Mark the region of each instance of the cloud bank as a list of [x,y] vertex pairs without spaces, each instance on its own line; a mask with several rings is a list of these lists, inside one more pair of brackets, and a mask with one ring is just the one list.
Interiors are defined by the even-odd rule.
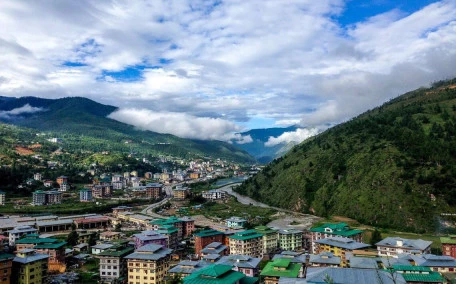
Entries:
[[320,132],[319,129],[315,128],[307,129],[299,128],[295,130],[297,131],[287,132],[286,132],[281,135],[277,137],[273,137],[271,136],[265,144],[266,147],[270,147],[283,143],[287,143],[287,144],[291,142],[300,143],[308,138],[309,138],[316,135]]
[[236,131],[241,124],[249,128],[260,126],[254,121],[269,121],[264,127],[299,121],[301,126],[310,128],[344,121],[409,90],[424,86],[434,81],[456,76],[456,2],[452,0],[438,1],[409,12],[399,8],[346,24],[339,22],[350,2],[341,0],[256,0],[246,1],[190,0],[174,1],[162,0],[140,1],[21,1],[0,1],[0,65],[0,93],[5,96],[38,96],[52,98],[71,96],[84,96],[100,102],[130,109],[147,109],[152,113],[162,113],[178,127],[176,131],[153,126],[163,132],[172,131],[184,136],[205,139],[230,136],[213,128],[190,127],[191,130],[180,129],[177,117],[196,121],[198,125],[216,125],[225,131]]
[[242,129],[239,126],[231,122],[219,118],[201,117],[197,117],[182,113],[160,112],[154,112],[147,109],[140,109],[128,108],[118,110],[110,114],[108,117],[127,124],[133,125],[140,129],[166,134],[170,134],[185,138],[207,140],[215,140],[228,141],[233,140],[240,144],[244,143],[248,143],[252,141],[251,136],[244,136],[233,133]]
[[24,106],[7,111],[0,111],[0,118],[10,119],[14,117],[14,116],[18,116],[22,114],[29,114],[38,112],[45,111],[45,109],[38,107],[33,107],[28,104],[25,104]]

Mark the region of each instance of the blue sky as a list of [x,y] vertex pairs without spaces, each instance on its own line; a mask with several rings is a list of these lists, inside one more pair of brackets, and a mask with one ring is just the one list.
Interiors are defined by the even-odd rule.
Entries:
[[286,142],[290,139],[303,139],[334,124],[342,122],[405,92],[442,79],[456,77],[456,1],[403,1],[381,0],[366,1],[320,0],[247,0],[178,0],[174,1],[156,0],[136,2],[124,1],[87,1],[30,2],[9,0],[0,2],[0,64],[0,94],[6,96],[36,96],[54,98],[69,96],[84,96],[99,102],[121,107],[111,118],[145,129],[191,138],[248,141],[249,137],[240,137],[237,133],[248,129],[296,125],[312,130],[290,133],[272,143]]

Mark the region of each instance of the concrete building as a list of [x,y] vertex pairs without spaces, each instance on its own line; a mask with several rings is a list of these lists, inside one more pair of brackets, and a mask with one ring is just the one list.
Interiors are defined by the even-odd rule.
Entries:
[[96,217],[82,218],[74,219],[74,223],[75,223],[77,229],[105,229],[110,226],[111,222],[111,218],[104,216],[98,216],[100,217]]
[[1,252],[0,255],[0,268],[1,266],[0,273],[0,284],[9,284],[13,281],[11,281],[12,271],[12,262],[15,256],[7,253]]
[[211,264],[205,261],[195,261],[185,260],[180,262],[175,266],[168,270],[168,274],[170,277],[174,277],[179,276],[177,277],[183,278],[190,275],[191,274],[210,265]]
[[302,265],[296,263],[292,263],[290,259],[281,258],[270,262],[268,262],[261,272],[261,277],[265,284],[278,284],[280,278],[284,277],[289,278],[298,278],[302,270]]
[[224,233],[211,229],[207,229],[194,234],[195,244],[195,254],[200,255],[202,249],[211,243],[215,242],[224,243]]
[[168,238],[154,230],[147,230],[149,231],[144,231],[139,234],[135,234],[133,235],[133,239],[135,243],[135,248],[138,249],[138,248],[146,245],[153,244],[159,245],[164,247],[168,247]]
[[56,181],[59,185],[63,184],[64,183],[68,183],[68,177],[64,176],[61,176],[57,178]]
[[6,199],[6,193],[2,191],[0,191],[0,205],[5,205]]
[[442,249],[442,254],[448,256],[452,256],[450,257],[456,258],[456,235],[451,235],[449,236],[440,238]]
[[319,254],[311,254],[309,257],[309,266],[328,267],[340,267],[341,263],[341,257],[336,256],[335,257],[333,253],[329,252],[323,252]]
[[215,190],[212,190],[206,191],[202,193],[202,197],[208,200],[212,201],[223,200],[228,198],[228,194],[224,191],[222,191],[214,189]]
[[49,256],[48,261],[48,271],[56,272],[61,273],[65,272],[66,268],[65,259],[65,248],[66,242],[51,238],[40,238],[38,234],[30,234],[16,241],[16,248],[18,252],[25,249],[33,249],[39,254],[46,254]]
[[29,234],[33,234],[37,233],[38,230],[37,229],[30,226],[17,226],[19,227],[15,227],[13,230],[7,231],[9,239],[9,245],[11,246],[15,246],[16,240],[17,240],[24,236]]
[[329,223],[323,224],[322,226],[311,228],[310,231],[312,244],[311,247],[312,253],[316,253],[316,246],[315,241],[321,239],[332,237],[343,237],[348,238],[354,240],[358,242],[362,242],[362,236],[363,230],[352,229],[345,223],[337,223],[333,224]]
[[178,240],[182,240],[184,238],[190,237],[192,234],[194,230],[194,221],[191,217],[186,216],[179,218],[172,216],[172,217],[165,219],[157,219],[150,222],[154,230],[158,230],[160,226],[170,225],[174,226],[178,231]]
[[138,282],[142,284],[157,284],[162,283],[170,267],[170,263],[172,250],[158,245],[151,244],[144,246],[137,249],[132,253],[125,257],[128,264],[128,283],[131,284]]
[[55,204],[60,204],[62,201],[62,193],[58,191],[52,190],[54,191],[45,191],[46,197],[45,195],[46,200],[46,204],[48,205]]
[[80,190],[79,194],[80,198],[80,202],[91,202],[92,200],[92,190],[90,189],[85,188],[81,190]]
[[43,180],[42,179],[42,177],[41,173],[35,173],[34,176],[34,180],[39,181]]
[[398,237],[388,237],[377,243],[376,244],[379,257],[380,256],[385,256],[397,258],[399,254],[410,254],[417,255],[426,254],[430,254],[430,252],[432,241],[427,241],[419,239],[414,240],[410,239],[406,239]]
[[32,205],[37,206],[45,205],[46,203],[46,194],[45,192],[41,190],[38,190],[32,193]]
[[190,189],[187,187],[175,186],[177,187],[173,189],[173,195],[174,199],[179,200],[185,200],[190,194]]
[[131,212],[132,208],[133,207],[127,206],[118,206],[113,208],[112,207],[112,212],[114,216],[116,216],[120,213],[129,212]]
[[220,264],[232,266],[232,270],[240,272],[249,277],[254,277],[258,276],[259,270],[259,265],[262,258],[257,258],[251,257],[247,255],[226,255],[228,256],[223,256],[215,263]]
[[146,185],[146,197],[152,199],[158,199],[162,196],[163,192],[163,185],[160,183],[149,183],[147,184]]
[[441,273],[452,273],[456,272],[456,261],[454,257],[448,256],[441,256],[430,254],[426,254],[422,255],[413,255],[409,256],[413,259],[413,261],[416,266],[429,267],[433,271]]
[[112,185],[108,184],[105,184],[101,185],[94,185],[92,188],[92,197],[95,198],[101,198],[110,197],[112,193]]
[[263,251],[263,241],[262,239],[263,235],[258,233],[254,230],[248,230],[236,233],[228,237],[229,239],[229,246],[230,254],[235,255],[247,255],[253,257],[262,257]]
[[344,238],[340,237],[329,237],[331,238],[322,239],[315,241],[317,245],[317,253],[328,252],[332,253],[336,256],[341,257],[341,266],[346,267],[348,262],[346,254],[351,253],[356,250],[365,249],[371,246],[368,244],[357,242],[351,239]]
[[278,231],[274,229],[270,228],[266,226],[258,226],[254,228],[257,232],[263,235],[262,239],[263,243],[263,255],[267,255],[267,254],[276,252],[278,247]]
[[45,254],[39,254],[33,249],[25,249],[20,251],[19,250],[13,260],[12,273],[15,278],[15,283],[22,284],[29,284],[46,283],[48,271],[48,260],[49,256]]
[[282,250],[291,251],[299,251],[303,249],[302,244],[303,246],[303,231],[298,230],[294,229],[285,229],[283,230],[279,230],[278,233],[278,245]]
[[100,273],[101,283],[117,283],[118,279],[126,278],[128,273],[127,268],[127,262],[125,257],[134,251],[133,247],[127,245],[128,241],[124,241],[115,245],[108,249],[100,253],[96,257],[100,260],[99,269]]
[[226,224],[227,227],[232,228],[238,229],[239,228],[243,228],[247,220],[244,219],[239,217],[234,216],[227,219],[225,220]]
[[201,257],[207,256],[208,255],[212,255],[216,254],[221,256],[222,255],[226,255],[227,253],[227,249],[228,247],[219,242],[214,242],[212,243],[211,243],[201,250]]

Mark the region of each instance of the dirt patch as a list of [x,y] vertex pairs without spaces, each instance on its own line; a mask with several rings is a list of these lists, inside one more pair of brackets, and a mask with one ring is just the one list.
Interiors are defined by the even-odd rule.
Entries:
[[40,144],[35,144],[31,145],[27,148],[32,149],[38,149],[42,147],[42,145]]
[[27,148],[19,146],[18,145],[15,149],[17,154],[18,153],[20,155],[30,155],[34,154],[34,151],[31,150]]

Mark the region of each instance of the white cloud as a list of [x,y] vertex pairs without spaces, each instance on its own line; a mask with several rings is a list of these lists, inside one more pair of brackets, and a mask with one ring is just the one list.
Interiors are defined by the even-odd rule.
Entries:
[[233,139],[232,138],[231,142],[236,142],[236,144],[247,144],[253,142],[253,138],[249,135],[242,135],[238,133],[237,133]]
[[318,134],[319,133],[319,129],[315,128],[309,128],[311,129],[303,128],[299,128],[295,130],[297,131],[287,132],[286,132],[277,137],[269,137],[268,141],[264,143],[266,147],[271,147],[282,143],[286,143],[287,144],[291,142],[300,143],[306,139],[313,136]]
[[0,111],[0,118],[4,118],[9,119],[15,116],[18,116],[22,114],[29,114],[37,112],[45,111],[45,109],[38,107],[33,107],[28,104],[25,104],[24,106],[7,111]]
[[181,137],[186,138],[208,140],[217,140],[228,141],[232,139],[241,141],[248,138],[239,136],[233,133],[241,130],[240,127],[233,123],[223,119],[206,117],[197,117],[182,113],[162,112],[155,112],[145,109],[118,109],[107,117],[135,126],[140,129],[154,131],[154,132],[172,134]]
[[[337,22],[337,16],[344,13],[345,0],[253,0],[249,1],[231,0],[222,1],[190,0],[175,1],[159,0],[131,2],[127,1],[0,1],[0,65],[0,94],[7,96],[39,96],[44,97],[85,96],[103,103],[129,108],[146,108],[153,112],[224,121],[231,126],[220,125],[223,129],[231,132],[237,122],[245,122],[254,117],[274,121],[279,125],[300,122],[301,126],[310,127],[341,122],[406,91],[428,84],[433,81],[456,76],[456,2],[452,0],[439,1],[411,14],[396,9],[348,26],[343,26]],[[137,66],[142,77],[135,81],[123,81],[111,73]],[[79,62],[81,66],[65,66],[64,62]],[[202,137],[212,137],[204,131]],[[224,136],[217,131],[215,138]]]

